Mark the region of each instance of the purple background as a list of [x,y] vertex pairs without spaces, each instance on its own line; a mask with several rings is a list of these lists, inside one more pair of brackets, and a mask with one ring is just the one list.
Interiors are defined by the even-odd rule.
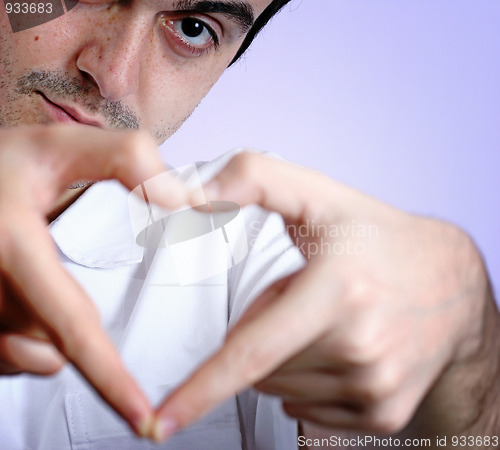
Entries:
[[294,0],[259,37],[244,59],[229,69],[184,127],[162,149],[167,161],[175,167],[196,160],[210,159],[234,147],[247,146],[275,152],[292,161],[321,170],[333,177],[405,210],[441,218],[457,223],[472,235],[484,253],[497,293],[500,287],[500,178],[497,173],[500,160],[500,0]]

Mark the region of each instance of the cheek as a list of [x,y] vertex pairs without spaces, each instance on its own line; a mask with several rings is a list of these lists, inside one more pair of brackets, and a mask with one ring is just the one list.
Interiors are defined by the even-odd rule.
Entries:
[[77,27],[72,27],[62,19],[45,24],[29,30],[13,33],[10,27],[8,20],[3,17],[0,20],[0,33],[1,31],[0,43],[2,51],[0,57],[4,57],[8,54],[12,65],[23,71],[37,67],[50,66],[55,61],[61,60],[71,52],[71,45],[69,44],[72,40]]
[[226,56],[212,55],[187,61],[183,64],[174,64],[168,57],[161,53],[157,53],[157,60],[145,60],[142,72],[147,79],[141,90],[141,111],[144,111],[143,124],[146,128],[169,128],[174,132],[193,111],[219,78],[227,66],[230,58]]

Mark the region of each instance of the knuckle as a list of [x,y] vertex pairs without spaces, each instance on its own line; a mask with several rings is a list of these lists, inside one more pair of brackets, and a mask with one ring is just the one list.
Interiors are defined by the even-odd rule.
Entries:
[[406,426],[410,419],[409,415],[400,408],[387,408],[379,407],[371,410],[365,417],[365,428],[373,432],[385,434],[394,434],[402,430]]
[[358,387],[357,393],[359,398],[362,403],[370,405],[377,405],[382,403],[392,396],[396,391],[399,385],[398,381],[399,381],[395,371],[386,368],[382,368],[368,374],[369,380]]
[[350,276],[344,284],[342,294],[349,302],[350,307],[356,311],[366,311],[366,309],[375,306],[380,300],[380,292],[376,285],[368,274],[362,274],[361,277],[359,273],[354,277]]
[[131,131],[120,132],[119,145],[116,146],[112,155],[113,162],[110,167],[114,171],[113,175],[119,178],[124,177],[126,178],[139,171],[146,168],[149,170],[151,162],[156,159],[160,161],[159,157],[155,151],[156,147],[151,136],[144,131],[131,130]]
[[453,239],[451,246],[458,254],[456,260],[459,261],[466,261],[468,262],[460,267],[466,269],[458,275],[464,279],[468,279],[475,276],[483,270],[483,258],[473,238],[470,234],[458,227],[452,224],[447,224],[448,228],[447,232],[449,236],[454,236],[449,239]]
[[356,395],[360,401],[364,404],[370,404],[368,405],[377,404],[383,398],[382,391],[379,387],[375,382],[370,382],[366,384],[358,387]]
[[346,267],[341,269],[340,276],[342,281],[339,287],[339,297],[342,298],[344,315],[354,324],[358,323],[362,319],[368,316],[371,312],[376,300],[375,299],[376,294],[368,281],[364,279],[363,275],[358,273],[354,275],[348,273],[352,271],[352,267]]
[[344,362],[349,366],[359,368],[364,368],[376,363],[378,357],[378,353],[373,342],[368,341],[364,336],[354,331],[345,336],[340,345],[340,347]]
[[364,347],[358,340],[353,340],[351,339],[348,343],[344,344],[344,351],[346,355],[345,359],[348,365],[356,367],[365,367],[372,363],[373,359],[372,353],[368,347]]
[[383,357],[387,344],[387,329],[382,325],[383,321],[380,316],[382,303],[378,292],[371,287],[369,282],[360,281],[349,287],[342,294],[346,305],[345,316],[349,327],[343,327],[344,333],[339,336],[337,350],[346,364],[353,367],[363,367],[375,365]]
[[122,145],[117,150],[118,154],[122,156],[127,160],[136,160],[139,156],[141,152],[142,147],[141,143],[142,137],[140,137],[138,132],[124,132],[121,138]]
[[151,136],[147,132],[140,130],[132,130],[128,131],[122,132],[122,138],[124,145],[124,149],[128,156],[135,159],[140,157],[145,151],[155,148],[154,142]]
[[257,163],[259,156],[260,155],[247,151],[235,155],[228,164],[228,169],[238,177],[244,179],[253,179],[256,177],[258,168]]

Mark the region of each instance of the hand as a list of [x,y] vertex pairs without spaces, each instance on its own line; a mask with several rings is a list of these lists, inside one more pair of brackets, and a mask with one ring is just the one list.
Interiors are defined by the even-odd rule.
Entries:
[[[147,400],[125,369],[117,352],[101,327],[97,310],[83,290],[66,272],[60,264],[48,230],[46,216],[50,214],[59,196],[75,181],[115,178],[131,189],[165,170],[152,140],[147,135],[136,132],[109,132],[89,127],[50,126],[46,127],[31,127],[0,130],[0,374],[24,373],[49,374],[58,371],[66,360],[72,362],[109,404],[126,419],[138,434],[148,434],[152,412]],[[149,199],[167,207],[175,208],[186,202],[187,195],[180,183],[162,177],[155,178],[162,185],[148,186]]]
[[[402,430],[412,419],[422,427],[450,430],[447,426],[466,427],[476,420],[480,393],[472,382],[475,376],[495,373],[497,359],[485,366],[485,354],[491,356],[493,342],[498,341],[491,332],[498,326],[498,312],[491,297],[484,268],[477,250],[464,233],[449,224],[404,213],[329,179],[321,174],[256,154],[240,154],[204,189],[208,199],[233,201],[241,205],[257,203],[270,210],[277,211],[285,218],[290,236],[309,261],[303,270],[274,284],[259,297],[230,332],[223,347],[167,398],[158,410],[154,436],[160,441],[200,417],[223,400],[252,385],[261,391],[282,397],[286,412],[295,418],[337,428],[392,433]],[[472,366],[482,367],[481,371],[467,372]]]

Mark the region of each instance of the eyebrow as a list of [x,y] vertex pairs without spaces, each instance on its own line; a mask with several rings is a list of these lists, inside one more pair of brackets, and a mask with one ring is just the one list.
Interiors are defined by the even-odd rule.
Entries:
[[246,33],[253,25],[255,20],[253,8],[247,3],[243,1],[226,1],[204,0],[178,0],[173,7],[177,10],[207,13],[219,13],[226,16],[238,25],[242,33]]

